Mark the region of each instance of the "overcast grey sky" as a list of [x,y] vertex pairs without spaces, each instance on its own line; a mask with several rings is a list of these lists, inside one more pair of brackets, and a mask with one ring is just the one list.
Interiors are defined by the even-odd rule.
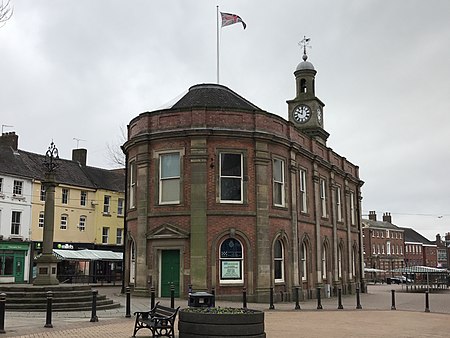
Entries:
[[450,232],[450,182],[448,178],[450,129],[450,0],[398,0],[394,1],[344,0],[335,1],[203,0],[120,1],[112,0],[12,0],[15,15],[0,30],[0,124],[15,126],[4,130],[19,133],[19,149],[43,154],[53,138],[63,158],[70,158],[78,137],[80,147],[88,148],[88,165],[111,168],[106,145],[119,143],[121,128],[141,112],[155,110],[196,84],[216,81],[216,4],[222,11],[240,15],[247,25],[246,31],[239,23],[221,29],[220,82],[263,109],[287,119],[287,100],[295,96],[294,71],[303,54],[298,44],[304,35],[310,37],[312,48],[308,50],[309,58],[316,68],[316,94],[326,105],[324,113],[325,128],[330,134],[327,145],[359,166],[363,187],[363,214],[376,209],[379,219],[384,211],[391,212],[394,224],[413,228],[433,241],[436,234]]

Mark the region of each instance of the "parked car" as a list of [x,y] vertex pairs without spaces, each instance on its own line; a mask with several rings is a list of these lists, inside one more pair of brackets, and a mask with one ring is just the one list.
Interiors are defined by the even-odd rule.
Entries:
[[387,277],[386,280],[387,284],[394,284],[409,283],[407,284],[413,283],[413,280],[404,276],[397,276],[393,277]]

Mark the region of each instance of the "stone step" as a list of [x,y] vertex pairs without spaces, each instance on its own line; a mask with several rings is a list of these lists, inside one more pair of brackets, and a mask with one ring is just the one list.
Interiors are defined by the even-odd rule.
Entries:
[[[52,311],[92,311],[92,301],[88,302],[80,302],[72,303],[74,302],[66,303],[52,303]],[[22,303],[18,303],[6,304],[6,311],[31,312],[35,312],[46,311],[47,307],[46,301],[45,303],[26,304]],[[118,303],[114,303],[111,299],[106,299],[101,301],[97,301],[96,308],[97,310],[101,310],[119,308],[121,305]]]
[[[0,288],[0,293],[4,293],[6,296],[5,306],[7,311],[20,311],[25,312],[42,311],[46,311],[47,305],[47,292],[52,290],[52,311],[88,311],[92,310],[92,302],[93,296],[92,287],[88,285],[66,285],[44,286],[22,285],[2,285]],[[97,294],[96,307],[98,310],[105,309],[111,309],[120,307],[120,303],[115,303],[104,295]]]

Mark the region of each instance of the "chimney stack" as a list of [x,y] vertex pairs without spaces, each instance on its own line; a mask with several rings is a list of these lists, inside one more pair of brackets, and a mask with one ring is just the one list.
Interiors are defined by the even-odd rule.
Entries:
[[389,212],[385,212],[383,215],[383,222],[387,222],[392,224],[392,220],[391,215]]
[[376,211],[369,211],[369,220],[376,221],[377,221]]
[[0,140],[0,144],[2,145],[11,147],[14,151],[17,151],[18,149],[18,135],[15,134],[15,132],[4,132],[1,137]]
[[80,149],[73,149],[72,152],[72,161],[78,162],[81,165],[86,166],[87,158],[87,149],[83,149],[79,148]]
[[438,245],[442,243],[440,234],[436,234],[436,245]]

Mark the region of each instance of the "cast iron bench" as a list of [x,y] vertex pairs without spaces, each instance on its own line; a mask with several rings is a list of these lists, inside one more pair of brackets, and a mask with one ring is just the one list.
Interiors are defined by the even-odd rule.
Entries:
[[164,337],[175,338],[174,329],[175,320],[179,307],[175,309],[168,307],[159,305],[159,301],[152,310],[144,312],[135,312],[134,314],[136,318],[133,335],[132,337],[135,337],[138,330],[145,328],[149,329],[152,333],[152,337]]

